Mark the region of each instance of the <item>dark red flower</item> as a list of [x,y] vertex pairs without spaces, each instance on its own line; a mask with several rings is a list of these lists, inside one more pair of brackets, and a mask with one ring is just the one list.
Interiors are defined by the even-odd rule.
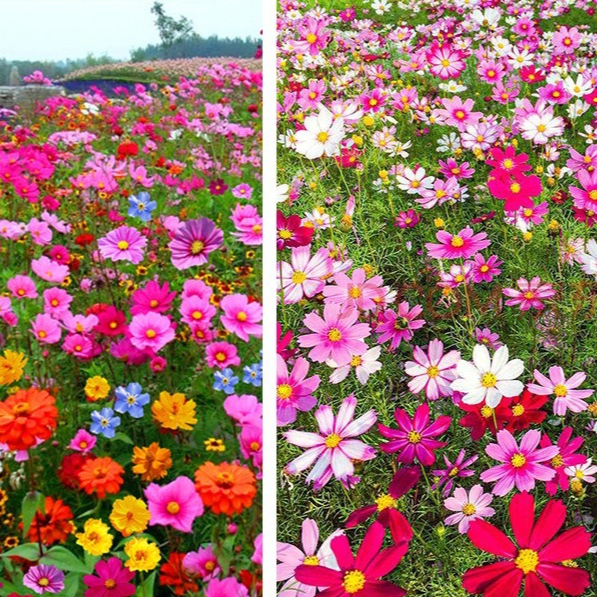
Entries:
[[286,217],[279,211],[277,213],[277,246],[278,250],[290,247],[299,247],[309,245],[312,240],[314,229],[301,225],[302,221],[300,217],[294,214]]
[[476,442],[484,435],[487,428],[495,436],[499,430],[503,429],[508,422],[510,417],[510,412],[506,404],[503,401],[494,409],[482,403],[472,405],[461,402],[458,407],[468,413],[460,419],[459,425],[471,429],[471,439]]
[[503,401],[510,411],[510,417],[505,428],[512,432],[527,429],[533,423],[540,423],[547,417],[547,412],[540,410],[546,403],[549,397],[548,396],[536,395],[525,389],[521,395],[510,399],[505,398]]

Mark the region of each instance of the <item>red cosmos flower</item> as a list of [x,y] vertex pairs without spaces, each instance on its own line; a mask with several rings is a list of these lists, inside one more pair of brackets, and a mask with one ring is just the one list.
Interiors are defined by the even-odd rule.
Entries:
[[536,69],[537,68],[534,65],[523,67],[518,71],[522,80],[528,83],[534,84],[542,81],[546,78],[544,72]]
[[395,543],[411,540],[413,535],[412,529],[406,518],[397,508],[397,500],[404,495],[419,482],[421,472],[418,467],[407,467],[398,470],[394,475],[386,493],[379,496],[372,505],[367,505],[356,510],[350,514],[345,524],[345,528],[353,528],[377,513],[377,520],[385,527],[390,529],[392,537]]
[[94,235],[87,233],[82,233],[76,237],[74,242],[79,246],[83,247],[88,245],[94,242],[95,238]]
[[504,399],[507,406],[510,412],[510,416],[505,428],[512,432],[527,429],[533,423],[540,423],[546,418],[547,413],[541,409],[547,401],[548,396],[536,395],[525,389],[521,395],[510,399]]
[[291,331],[287,331],[286,333],[282,334],[282,328],[280,323],[277,323],[277,331],[278,335],[277,348],[277,354],[281,356],[285,360],[292,358],[296,354],[297,350],[296,348],[288,348],[293,339],[293,335]]
[[505,200],[504,211],[516,211],[521,208],[533,207],[534,203],[531,198],[540,195],[542,191],[542,187],[540,179],[536,175],[526,176],[520,173],[516,173],[512,176],[490,176],[487,185],[489,190],[493,196],[499,199]]
[[468,413],[460,419],[459,425],[471,429],[471,439],[476,442],[484,435],[487,429],[495,436],[499,430],[503,429],[509,421],[511,416],[511,412],[505,400],[503,400],[496,408],[492,408],[483,403],[473,405],[465,404],[463,401],[458,404],[459,408]]
[[122,160],[130,156],[134,156],[138,155],[139,150],[138,146],[135,142],[129,141],[125,141],[118,146],[117,151],[117,159]]
[[281,250],[285,248],[292,248],[305,246],[310,244],[314,233],[314,229],[301,225],[302,221],[300,217],[294,214],[286,217],[279,211],[277,213],[277,249]]
[[110,337],[120,335],[125,333],[127,329],[126,322],[126,315],[122,312],[111,305],[95,315],[100,319],[94,330],[97,332]]
[[355,168],[361,165],[359,159],[358,159],[363,152],[354,146],[349,148],[344,146],[341,150],[341,155],[335,157],[336,162],[343,168]]
[[332,540],[330,546],[340,569],[336,570],[322,566],[300,565],[295,569],[295,578],[302,583],[310,586],[329,587],[318,593],[318,597],[351,597],[356,594],[368,597],[403,597],[407,592],[400,587],[379,579],[392,571],[398,564],[408,549],[408,543],[404,542],[382,550],[385,529],[381,523],[375,521],[366,533],[355,557],[346,536],[340,535]]
[[590,533],[579,525],[554,538],[566,520],[566,506],[560,500],[550,500],[535,522],[535,500],[527,491],[514,495],[509,506],[510,522],[516,543],[495,526],[483,520],[475,520],[470,523],[468,536],[472,543],[481,550],[504,559],[495,563],[470,569],[463,576],[462,585],[469,593],[482,594],[486,597],[513,597],[519,594],[524,581],[526,597],[550,597],[546,585],[568,595],[579,596],[590,586],[589,573],[580,568],[564,566],[563,562],[584,556],[591,546]]

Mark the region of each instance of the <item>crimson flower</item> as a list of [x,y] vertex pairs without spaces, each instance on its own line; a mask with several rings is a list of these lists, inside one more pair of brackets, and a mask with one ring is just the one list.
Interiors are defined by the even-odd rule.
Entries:
[[293,248],[305,246],[310,244],[314,233],[314,229],[301,225],[302,219],[298,216],[294,214],[286,217],[279,210],[277,213],[277,249],[281,250],[285,248]]
[[405,541],[382,550],[385,531],[383,525],[375,521],[367,531],[355,557],[351,549],[348,539],[344,534],[332,539],[330,546],[337,560],[339,570],[317,565],[299,565],[295,571],[295,578],[305,585],[328,588],[318,593],[318,597],[353,597],[354,595],[370,597],[403,597],[407,592],[400,587],[379,579],[394,570],[409,548]]
[[518,595],[524,581],[526,597],[549,597],[550,593],[545,585],[570,596],[580,596],[590,585],[589,573],[582,569],[565,565],[571,560],[584,556],[591,546],[590,533],[582,527],[578,526],[568,530],[554,538],[564,523],[566,516],[566,507],[560,500],[549,500],[535,522],[535,500],[527,491],[515,495],[510,502],[509,509],[510,520],[515,542],[499,529],[484,520],[475,520],[470,523],[468,537],[477,548],[501,558],[499,562],[470,569],[463,576],[462,585],[469,593],[482,594],[486,597],[514,597]]
[[505,400],[510,412],[510,418],[506,426],[509,431],[513,432],[526,429],[533,423],[537,424],[542,422],[547,416],[546,411],[541,410],[546,403],[549,397],[534,394],[528,390],[526,388],[521,395]]

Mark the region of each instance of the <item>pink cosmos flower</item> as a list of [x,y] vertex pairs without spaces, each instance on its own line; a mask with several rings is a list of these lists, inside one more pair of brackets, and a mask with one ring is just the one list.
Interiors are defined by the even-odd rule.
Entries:
[[352,271],[352,278],[343,273],[339,273],[334,276],[335,285],[328,285],[323,290],[323,294],[326,302],[342,303],[346,306],[351,306],[356,307],[362,311],[368,311],[374,309],[377,304],[374,299],[380,296],[380,288],[383,283],[382,276],[375,276],[368,279],[364,269],[359,268]]
[[183,300],[180,307],[180,312],[182,316],[181,320],[189,325],[194,324],[210,325],[211,320],[216,312],[216,308],[206,299],[194,296]]
[[206,361],[208,366],[212,368],[215,367],[222,369],[240,364],[240,358],[236,346],[227,342],[222,341],[209,344],[206,347]]
[[38,259],[31,260],[31,270],[42,279],[48,282],[56,284],[61,284],[69,274],[69,268],[66,266],[55,262],[46,256],[43,256]]
[[44,307],[44,311],[48,314],[60,319],[62,315],[68,311],[73,298],[70,294],[63,289],[54,287],[47,289],[43,292]]
[[43,313],[37,315],[33,321],[31,330],[36,339],[42,344],[54,344],[60,341],[61,337],[61,329],[59,323],[48,314]]
[[100,345],[96,344],[89,338],[80,334],[69,334],[65,339],[62,345],[62,350],[76,358],[83,360],[86,360],[101,353],[102,349]]
[[220,306],[224,312],[220,319],[225,328],[247,343],[249,336],[261,337],[262,333],[262,325],[259,323],[262,319],[262,306],[256,301],[250,302],[247,296],[242,294],[232,294],[224,297],[221,301]]
[[458,524],[458,530],[460,534],[467,534],[470,521],[493,516],[496,511],[488,505],[493,501],[493,496],[489,493],[484,493],[483,486],[479,484],[472,486],[469,492],[462,488],[456,488],[453,496],[444,500],[444,505],[447,509],[456,513],[449,516],[444,521],[446,525],[453,525]]
[[70,443],[68,447],[72,450],[86,454],[91,451],[95,447],[97,440],[96,436],[90,433],[84,429],[79,429]]
[[304,564],[317,564],[333,569],[338,569],[336,558],[330,547],[331,540],[342,534],[342,530],[337,530],[328,537],[318,549],[319,531],[316,521],[306,517],[302,524],[301,531],[301,540],[302,550],[292,544],[279,542],[277,546],[277,558],[280,563],[277,566],[277,582],[285,582],[276,597],[314,597],[317,590],[315,586],[305,585],[296,580],[294,573],[298,566]]
[[534,489],[536,480],[548,481],[554,477],[555,471],[543,463],[555,457],[559,452],[559,446],[549,446],[538,449],[541,438],[541,432],[537,430],[529,430],[523,435],[519,446],[511,433],[504,429],[497,433],[497,443],[489,444],[485,450],[487,455],[503,464],[492,467],[481,474],[481,480],[487,483],[497,481],[493,488],[492,493],[499,496],[504,496],[515,486],[520,491],[530,491]]
[[213,577],[204,588],[205,593],[205,597],[249,597],[249,592],[247,588],[233,577],[228,577],[221,580]]
[[8,280],[7,285],[8,290],[17,298],[21,299],[24,298],[37,298],[38,295],[34,281],[29,276],[17,275]]
[[249,425],[261,426],[262,410],[262,405],[254,395],[239,395],[232,394],[226,398],[223,404],[224,409],[227,415],[234,420],[237,424],[242,426]]
[[541,299],[547,299],[555,296],[555,291],[549,283],[542,284],[541,279],[537,276],[528,281],[525,277],[517,279],[518,290],[511,288],[504,288],[502,291],[505,296],[510,297],[504,304],[511,306],[519,305],[521,311],[526,311],[532,308],[539,310],[546,308]]
[[281,262],[280,266],[281,272],[281,278],[280,285],[284,293],[284,304],[293,304],[305,297],[310,298],[321,291],[324,285],[324,278],[333,272],[333,263],[329,256],[328,252],[325,248],[319,249],[311,258],[311,245],[293,248],[291,254],[291,263]]
[[540,195],[542,191],[542,186],[539,177],[533,175],[527,176],[523,174],[516,173],[511,176],[500,175],[496,176],[490,174],[487,184],[489,190],[494,197],[505,201],[504,208],[505,211],[515,211],[521,208],[533,208],[534,204],[532,198]]
[[561,26],[558,30],[554,32],[552,39],[554,47],[554,54],[558,55],[565,54],[574,54],[575,49],[581,45],[582,36],[577,27],[569,28],[565,26]]
[[582,185],[582,189],[576,186],[570,186],[569,191],[573,198],[575,207],[593,211],[597,211],[597,170],[590,172],[587,170],[583,169],[578,172],[577,176],[578,182]]
[[168,281],[161,285],[157,280],[150,280],[145,286],[134,291],[131,297],[132,306],[129,312],[133,315],[147,313],[151,311],[159,313],[162,313],[170,309],[172,302],[176,295],[176,291],[170,291],[170,287]]
[[[576,453],[580,448],[584,442],[583,437],[578,437],[572,438],[573,429],[570,427],[565,427],[562,431],[556,443],[559,449],[559,453],[551,460],[549,464],[555,471],[555,476],[550,480],[546,482],[545,488],[548,495],[555,495],[560,487],[564,492],[569,489],[570,481],[568,476],[565,471],[566,467],[585,463],[588,458],[584,455]],[[552,445],[552,441],[546,433],[542,434],[540,445],[542,448],[547,447]]]
[[150,313],[135,315],[132,319],[129,325],[130,340],[133,346],[140,350],[150,349],[156,353],[168,343],[174,339],[175,333],[169,318],[158,313],[150,312]]
[[143,251],[147,243],[147,238],[140,233],[136,228],[126,226],[123,226],[111,231],[104,237],[98,239],[98,246],[101,257],[115,261],[125,260],[133,264],[139,264],[143,259]]
[[200,280],[190,279],[185,281],[182,292],[181,297],[183,300],[191,297],[196,296],[200,298],[208,299],[213,295],[213,290],[206,284]]
[[495,276],[498,276],[501,272],[500,266],[504,263],[495,255],[491,255],[487,260],[482,254],[477,253],[471,262],[472,268],[472,279],[474,283],[491,282]]
[[466,67],[465,57],[464,53],[448,44],[440,45],[434,43],[430,50],[426,52],[426,56],[429,66],[429,70],[431,74],[438,77],[443,80],[447,80],[452,78],[457,79]]
[[60,320],[63,327],[71,333],[89,334],[98,325],[99,321],[98,317],[93,314],[87,316],[80,314],[74,315],[69,311],[61,314]]
[[207,263],[209,254],[221,246],[223,239],[223,233],[221,229],[217,228],[215,223],[211,220],[207,218],[201,218],[197,220],[189,220],[180,228],[176,232],[173,239],[168,245],[171,252],[171,260],[173,264],[177,269],[182,270]]
[[231,219],[234,224],[237,231],[231,234],[245,245],[261,245],[263,236],[262,233],[262,219],[256,207],[252,205],[243,205],[237,204],[232,212]]
[[378,361],[381,351],[381,346],[374,346],[361,355],[354,355],[349,363],[340,367],[331,359],[326,361],[326,364],[334,370],[329,379],[330,383],[337,384],[345,379],[353,368],[358,381],[363,385],[368,382],[370,375],[378,371],[382,368],[382,363]]
[[332,409],[329,405],[323,405],[314,413],[319,427],[319,433],[297,431],[295,430],[285,432],[284,437],[289,443],[307,449],[304,453],[286,465],[286,471],[290,474],[297,474],[315,464],[306,479],[307,484],[312,483],[316,491],[324,487],[333,476],[347,488],[354,486],[360,479],[354,476],[354,461],[366,461],[375,458],[375,449],[354,438],[367,432],[376,422],[377,416],[373,408],[357,419],[353,420],[357,401],[353,395],[349,395],[342,403],[335,418]]
[[196,490],[192,480],[184,476],[179,476],[173,481],[163,486],[152,483],[143,491],[148,502],[148,509],[151,517],[149,525],[171,526],[175,529],[184,532],[191,533],[194,520],[203,514],[204,508],[203,503]]
[[309,411],[316,405],[317,401],[313,394],[320,385],[320,378],[317,374],[307,378],[309,370],[309,362],[305,359],[300,357],[294,362],[291,373],[289,375],[287,363],[281,356],[277,354],[277,424],[281,426],[293,423],[296,419],[296,410],[304,412]]
[[314,311],[305,316],[303,324],[314,333],[299,336],[298,341],[300,347],[313,347],[309,353],[309,358],[314,361],[321,362],[331,359],[340,366],[344,365],[350,362],[354,355],[362,355],[367,349],[367,345],[363,340],[370,335],[370,325],[365,323],[356,323],[359,317],[359,311],[353,307],[344,308],[341,304],[329,303],[324,306],[323,318]]
[[428,403],[423,403],[417,409],[412,419],[405,410],[398,408],[394,411],[394,417],[398,425],[398,429],[390,428],[382,424],[378,424],[379,433],[385,438],[390,440],[380,446],[380,450],[386,453],[398,453],[397,461],[408,465],[416,459],[424,466],[430,466],[435,462],[436,458],[434,451],[447,444],[433,439],[442,434],[450,427],[452,417],[443,415],[430,424],[430,411]]
[[183,568],[188,575],[207,581],[218,576],[221,569],[220,565],[212,549],[211,544],[204,548],[200,547],[196,552],[189,552],[184,556],[182,564]]
[[415,305],[411,310],[408,302],[404,301],[399,304],[397,313],[391,309],[386,310],[379,316],[380,322],[375,331],[381,334],[380,335],[377,342],[382,343],[391,340],[390,349],[394,350],[400,345],[401,341],[410,341],[413,337],[415,331],[423,327],[426,323],[424,319],[416,319],[423,311],[422,305]]
[[435,235],[440,244],[432,243],[425,244],[430,257],[440,259],[467,259],[471,257],[476,253],[488,247],[491,243],[487,238],[487,234],[483,232],[475,234],[473,230],[467,226],[458,233],[453,235],[443,230],[438,231]]
[[533,168],[527,163],[528,159],[528,155],[523,153],[517,155],[516,150],[511,144],[503,150],[497,147],[492,148],[490,152],[490,156],[486,161],[487,165],[493,166],[489,176],[500,177],[506,177],[528,171]]
[[539,383],[531,383],[527,384],[527,388],[536,395],[555,395],[553,407],[554,414],[558,416],[564,416],[568,409],[572,412],[576,413],[585,411],[588,407],[584,399],[590,397],[595,391],[591,389],[585,390],[580,390],[576,389],[585,381],[587,375],[583,372],[577,372],[572,377],[567,380],[562,368],[558,366],[554,366],[549,368],[549,378],[543,375],[539,370],[534,371],[535,380]]
[[437,479],[431,487],[434,490],[444,485],[443,496],[447,497],[451,491],[454,483],[457,479],[474,476],[476,472],[468,467],[478,460],[479,456],[475,455],[465,459],[466,451],[461,449],[455,461],[452,463],[444,453],[443,457],[446,468],[433,471],[433,476]]
[[463,102],[457,95],[452,98],[446,98],[442,99],[443,109],[435,110],[443,120],[443,124],[455,126],[460,130],[464,131],[467,125],[477,123],[482,116],[482,112],[473,112],[474,100],[469,98]]
[[31,239],[36,245],[44,246],[51,243],[53,235],[52,230],[46,222],[40,221],[36,218],[32,218],[27,225],[27,231],[31,234]]
[[413,350],[413,361],[408,361],[405,365],[405,373],[413,378],[408,384],[409,390],[414,394],[424,391],[428,400],[436,400],[441,397],[451,396],[453,392],[449,384],[457,378],[454,369],[456,364],[460,359],[460,352],[455,350],[444,353],[444,344],[438,339],[434,339],[429,344],[427,353],[416,345]]
[[313,56],[317,55],[321,49],[325,48],[330,38],[330,33],[326,28],[326,24],[327,20],[323,19],[319,19],[309,16],[297,25],[296,30],[301,39],[292,42],[295,51],[302,53],[307,52]]
[[504,344],[499,340],[499,335],[488,328],[475,328],[475,338],[478,344],[482,344],[496,350]]

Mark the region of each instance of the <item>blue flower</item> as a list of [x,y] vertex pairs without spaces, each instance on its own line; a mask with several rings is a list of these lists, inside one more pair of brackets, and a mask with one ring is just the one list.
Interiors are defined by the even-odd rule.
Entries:
[[157,202],[150,200],[150,195],[146,192],[140,192],[138,196],[133,195],[129,197],[129,206],[128,215],[131,217],[137,217],[145,222],[149,221],[152,218],[151,213],[157,206]]
[[255,363],[255,364],[248,366],[243,367],[243,375],[244,373],[243,382],[245,383],[249,383],[256,387],[260,387],[262,384],[262,363]]
[[233,370],[229,368],[223,369],[225,370],[215,372],[214,377],[215,377],[215,381],[213,385],[213,388],[218,391],[223,390],[226,394],[230,394],[234,393],[234,386],[239,382],[239,378],[235,376]]
[[92,422],[90,427],[90,431],[95,434],[100,434],[107,438],[113,438],[115,434],[115,429],[120,423],[120,418],[114,416],[114,411],[110,408],[106,407],[98,411],[92,411],[91,416]]
[[143,408],[150,400],[150,396],[146,393],[142,393],[142,388],[140,384],[136,383],[130,383],[126,388],[122,386],[116,388],[115,393],[116,399],[114,409],[120,413],[129,413],[132,418],[141,418],[144,413]]

